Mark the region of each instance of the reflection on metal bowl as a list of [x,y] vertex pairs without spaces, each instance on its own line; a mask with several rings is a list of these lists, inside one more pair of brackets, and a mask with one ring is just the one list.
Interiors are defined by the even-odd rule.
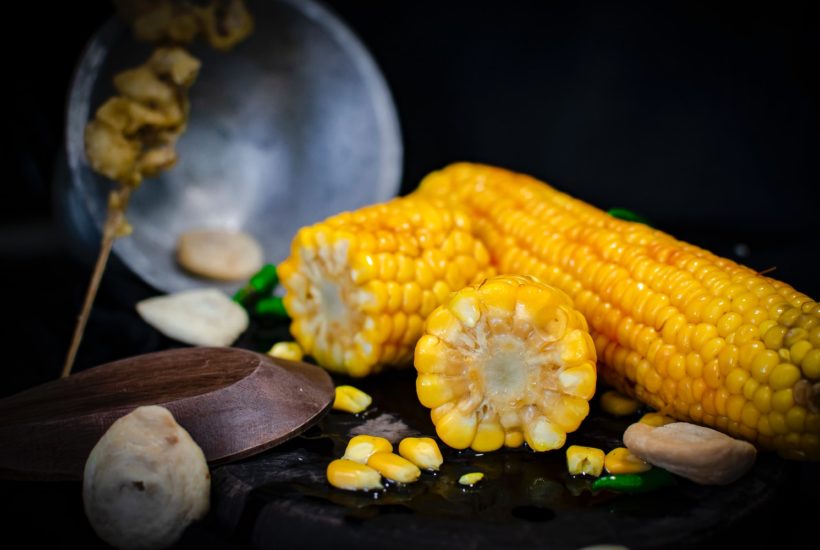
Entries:
[[[159,291],[170,292],[215,284],[184,273],[173,258],[177,239],[183,231],[203,227],[244,230],[261,242],[268,263],[284,260],[296,229],[337,212],[388,199],[398,191],[401,171],[401,141],[395,108],[381,73],[361,43],[331,12],[310,0],[249,1],[255,21],[255,33],[228,53],[215,51],[198,42],[190,50],[203,62],[199,77],[190,92],[191,108],[189,125],[178,144],[179,160],[174,168],[144,183],[133,195],[127,214],[135,233],[114,243],[114,253],[136,274]],[[66,132],[67,182],[59,182],[73,198],[60,207],[86,210],[62,216],[72,226],[88,224],[99,230],[104,222],[107,194],[113,184],[90,169],[83,150],[83,129],[97,107],[114,92],[112,78],[117,72],[140,64],[150,55],[150,46],[136,42],[127,27],[118,20],[110,20],[93,38],[80,61],[69,95]],[[71,226],[68,234],[87,239],[96,232]],[[241,283],[223,285],[228,291]]]

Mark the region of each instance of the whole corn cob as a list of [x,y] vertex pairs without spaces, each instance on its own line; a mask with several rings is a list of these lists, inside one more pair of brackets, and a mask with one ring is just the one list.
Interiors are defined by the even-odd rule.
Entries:
[[423,321],[449,294],[492,273],[486,248],[472,234],[472,225],[467,215],[456,209],[443,207],[421,197],[399,199],[334,216],[323,222],[301,229],[294,238],[290,256],[277,269],[286,292],[284,304],[292,320],[291,332],[306,353],[328,369],[358,377],[379,371],[385,365],[410,363],[415,343],[421,335]]
[[559,290],[525,276],[498,276],[455,293],[427,318],[425,332],[415,348],[415,366],[418,372],[417,393],[422,404],[431,409],[431,417],[441,440],[455,449],[471,448],[479,452],[493,451],[503,446],[518,447],[525,441],[533,450],[542,451],[563,447],[567,433],[576,430],[589,411],[588,400],[594,395],[596,382],[595,349],[583,316],[573,308],[570,298]]
[[789,458],[820,460],[820,304],[785,284],[644,225],[618,220],[531,177],[483,165],[456,164],[427,176],[415,195],[443,199],[472,213],[477,236],[485,243],[499,272],[533,275],[567,293],[589,322],[604,379],[625,394],[633,395],[670,417],[704,424],[778,451]]

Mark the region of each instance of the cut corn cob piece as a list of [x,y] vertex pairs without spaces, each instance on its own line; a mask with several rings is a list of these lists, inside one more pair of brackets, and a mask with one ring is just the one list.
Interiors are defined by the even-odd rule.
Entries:
[[357,414],[365,410],[372,402],[371,396],[359,389],[349,385],[344,385],[335,387],[335,396],[332,409]]
[[297,342],[276,342],[267,353],[269,356],[295,361],[301,361],[303,358],[303,351]]
[[820,305],[788,285],[641,224],[622,221],[530,177],[487,166],[458,163],[428,176],[414,195],[443,200],[467,209],[475,221],[475,233],[486,245],[499,272],[533,275],[567,293],[589,322],[605,380],[619,390],[672,417],[710,426],[795,458],[820,460]]
[[349,460],[360,463],[366,464],[371,456],[378,452],[392,453],[393,449],[392,445],[387,439],[377,436],[359,435],[352,438],[348,443],[343,458]]
[[457,292],[431,314],[425,324],[425,333],[416,346],[415,365],[418,372],[416,387],[420,403],[429,408],[439,438],[450,447],[486,452],[505,446],[519,446],[525,441],[535,451],[562,448],[567,433],[575,430],[589,412],[588,401],[594,393],[596,380],[594,345],[587,331],[586,321],[572,306],[571,301],[563,292],[529,277],[499,276]]
[[381,475],[372,467],[349,460],[343,459],[338,459],[331,462],[327,467],[326,476],[330,484],[340,489],[356,491],[357,490],[367,490],[384,489],[381,480]]
[[567,448],[566,455],[568,471],[572,475],[588,475],[596,477],[600,476],[604,468],[605,456],[604,451],[597,448],[574,445]]
[[484,474],[481,472],[472,472],[463,475],[459,477],[458,483],[462,485],[471,487],[478,483],[484,478]]
[[443,462],[443,458],[439,448],[434,439],[428,437],[422,438],[409,437],[403,439],[399,445],[399,454],[422,469],[433,471],[437,471]]
[[359,377],[381,370],[383,366],[408,364],[412,358],[413,347],[420,336],[424,318],[452,292],[492,274],[486,247],[473,237],[469,218],[457,210],[442,207],[422,198],[404,198],[334,216],[321,223],[301,229],[293,239],[290,256],[277,269],[286,293],[283,302],[292,321],[291,331],[306,353],[314,357],[320,365],[337,372]]
[[388,479],[402,483],[410,483],[416,481],[420,477],[421,473],[418,467],[408,460],[398,455],[391,452],[376,452],[368,460],[367,465],[376,470],[383,476]]
[[641,473],[650,470],[652,466],[648,463],[633,454],[626,447],[620,447],[612,450],[605,455],[604,466],[607,472],[611,474],[626,474]]
[[625,396],[615,391],[610,390],[603,393],[600,398],[600,404],[603,411],[614,416],[625,416],[633,414],[640,408],[640,403],[633,399]]

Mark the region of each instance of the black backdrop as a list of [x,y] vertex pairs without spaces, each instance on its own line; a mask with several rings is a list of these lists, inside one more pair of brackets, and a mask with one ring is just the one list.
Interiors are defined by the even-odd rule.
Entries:
[[[481,161],[531,173],[574,195],[602,207],[626,206],[653,220],[660,229],[761,270],[776,266],[775,275],[816,298],[820,295],[816,268],[818,251],[817,190],[820,183],[820,95],[818,19],[809,15],[809,4],[785,3],[721,7],[712,2],[627,4],[611,2],[465,1],[327,1],[368,46],[388,81],[399,112],[405,150],[402,192],[410,191],[426,172],[456,160]],[[57,377],[89,271],[70,257],[52,218],[52,169],[62,139],[65,96],[73,67],[90,35],[113,12],[109,1],[16,3],[4,7],[4,88],[9,96],[3,118],[7,136],[4,180],[0,186],[0,283],[6,291],[2,343],[7,356],[0,396]],[[109,278],[103,282],[87,340],[78,358],[79,369],[116,358],[143,334],[133,324],[132,297],[123,308],[123,283]]]

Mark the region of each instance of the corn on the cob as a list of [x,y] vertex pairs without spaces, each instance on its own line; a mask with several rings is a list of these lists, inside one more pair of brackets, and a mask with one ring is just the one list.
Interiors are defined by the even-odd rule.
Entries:
[[424,319],[451,293],[492,273],[487,250],[472,234],[471,222],[464,213],[420,198],[405,198],[336,215],[321,223],[300,229],[293,241],[290,257],[277,268],[286,293],[283,303],[292,319],[291,332],[306,352],[328,369],[358,377],[379,371],[384,365],[408,363],[412,357],[413,347],[420,336]]
[[605,380],[625,394],[632,395],[666,415],[710,426],[794,458],[820,460],[820,305],[788,285],[641,224],[622,221],[530,177],[487,166],[458,163],[426,177],[416,195],[449,201],[473,214],[477,236],[486,244],[499,273],[531,274],[569,294],[589,322]]
[[576,430],[589,411],[588,401],[594,393],[596,380],[594,344],[587,331],[587,323],[564,293],[528,277],[499,276],[457,292],[429,316],[425,324],[425,333],[416,346],[417,394],[422,404],[431,409],[431,416],[441,441],[456,449],[472,448],[480,453],[495,450],[502,446],[517,447],[526,441],[532,449],[541,451],[559,448],[564,444],[566,433]]

